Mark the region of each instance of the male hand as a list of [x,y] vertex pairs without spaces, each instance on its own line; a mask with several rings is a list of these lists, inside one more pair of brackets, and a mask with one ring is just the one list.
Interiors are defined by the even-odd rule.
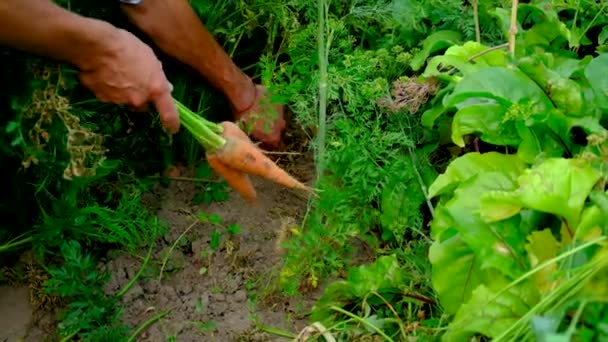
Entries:
[[260,85],[255,85],[255,98],[252,106],[244,111],[235,114],[235,118],[244,126],[246,132],[253,138],[261,142],[263,148],[270,149],[277,149],[281,143],[283,133],[286,127],[286,123],[284,117],[284,106],[277,104],[272,104],[267,96],[266,88]]
[[175,134],[179,129],[180,123],[177,110],[171,94],[172,88],[163,71],[161,63],[156,57],[152,49],[129,32],[118,28],[115,35],[104,44],[105,48],[87,62],[80,66],[81,70],[79,77],[82,84],[91,90],[100,101],[118,104],[125,104],[136,110],[145,109],[149,103],[153,103],[160,114],[161,123],[171,134]]

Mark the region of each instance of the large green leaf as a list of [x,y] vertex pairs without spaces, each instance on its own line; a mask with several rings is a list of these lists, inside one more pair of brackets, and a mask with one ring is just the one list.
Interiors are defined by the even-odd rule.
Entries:
[[602,45],[608,41],[608,25],[605,25],[602,30],[598,36],[598,42],[597,40],[598,45]]
[[[528,237],[528,242],[525,247],[531,267],[533,268],[546,261],[550,260],[558,255],[560,248],[560,244],[553,235],[550,229],[546,229],[532,232]],[[557,270],[557,263],[553,263],[537,272],[533,275],[536,287],[540,290],[541,293],[551,290],[555,283],[555,279],[554,274]]]
[[350,269],[347,278],[343,280],[333,282],[326,288],[323,294],[315,304],[312,310],[312,314],[311,319],[324,321],[331,318],[333,312],[330,308],[332,305],[343,306],[356,300],[360,300],[366,297],[374,291],[384,295],[388,293],[401,293],[408,287],[408,275],[399,263],[395,255],[380,256],[375,262]]
[[455,231],[452,229],[455,225],[453,218],[449,214],[445,209],[442,203],[436,206],[434,214],[433,219],[430,224],[430,228],[431,238],[442,241],[444,239],[450,236],[454,235]]
[[564,147],[568,143],[560,141],[561,137],[567,135],[569,122],[563,113],[556,110],[550,99],[537,84],[520,70],[504,67],[487,67],[464,77],[455,87],[454,91],[443,99],[444,108],[456,107],[458,110],[453,121],[453,142],[460,146],[464,146],[463,135],[476,132],[481,133],[482,140],[499,145],[513,145],[519,143],[520,155],[527,162],[533,162],[536,155],[543,152],[553,156],[562,154]]
[[473,251],[479,259],[481,268],[493,268],[513,279],[521,274],[527,267],[526,262],[522,257],[525,253],[524,246],[526,238],[526,233],[520,230],[520,217],[516,216],[506,220],[490,223],[484,222],[479,214],[480,206],[480,196],[485,193],[493,191],[509,191],[515,188],[516,184],[512,177],[502,172],[488,172],[478,174],[461,183],[455,191],[453,196],[444,206],[455,224],[453,228],[458,232],[462,239]]
[[585,76],[590,83],[596,96],[597,105],[605,109],[608,109],[608,77],[605,75],[608,75],[608,53],[604,53],[593,59],[587,66],[585,70]]
[[432,107],[426,110],[421,116],[421,122],[424,127],[431,128],[434,126],[436,120],[448,111],[446,109],[442,104],[442,100],[444,96],[452,91],[454,86],[453,81],[439,91],[431,101]]
[[543,55],[525,56],[519,60],[519,68],[544,89],[545,93],[549,96],[555,105],[566,113],[567,115],[578,116],[585,114],[583,111],[583,99],[582,90],[578,83],[568,78],[561,75],[546,65],[542,59]]
[[432,128],[435,123],[435,121],[445,113],[446,113],[446,108],[440,103],[438,103],[438,104],[424,111],[424,112],[421,116],[421,122],[423,126],[428,128]]
[[572,40],[572,35],[565,24],[557,19],[552,21],[546,21],[536,24],[522,35],[522,39],[517,42],[522,44],[520,47],[530,53],[536,49],[539,48],[550,50],[559,50],[557,49],[553,49],[552,46],[561,46],[566,42]]
[[496,297],[498,291],[482,284],[474,290],[470,299],[466,304],[462,305],[448,328],[446,334],[442,336],[442,341],[453,342],[469,341],[472,336],[476,334],[481,334],[492,338],[500,335],[508,329],[531,309],[539,300],[539,294],[537,289],[528,282],[523,282],[503,292]]
[[504,120],[504,115],[508,108],[496,102],[489,103],[480,103],[465,107],[457,111],[453,118],[452,131],[451,137],[453,142],[460,147],[465,147],[463,136],[474,133],[480,133],[480,138],[484,141],[491,144],[506,146],[516,146],[520,144],[521,139],[517,133],[514,121]]
[[581,215],[579,225],[575,229],[574,233],[574,237],[578,240],[584,240],[596,233],[596,230],[600,230],[604,235],[608,235],[608,213],[595,204],[584,209]]
[[517,180],[518,188],[511,191],[493,191],[481,195],[481,215],[487,223],[506,219],[516,214],[523,208],[529,208],[553,214],[565,219],[570,227],[576,227],[579,223],[580,216],[585,202],[593,187],[600,178],[600,173],[594,169],[584,160],[557,158],[550,158],[525,171]]
[[413,70],[417,71],[423,66],[427,59],[432,53],[461,42],[462,37],[460,33],[456,31],[446,30],[434,32],[423,41],[422,49],[415,55],[413,57],[410,64]]
[[510,179],[515,180],[524,170],[526,166],[517,156],[493,152],[482,153],[472,152],[464,155],[452,161],[449,165],[444,173],[438,176],[430,186],[428,192],[430,198],[446,193],[452,190],[459,184],[480,173],[495,172],[500,172],[506,175]]
[[565,149],[570,147],[573,144],[568,140],[563,139],[568,136],[569,126],[571,123],[565,115],[557,110],[553,110],[545,112],[539,112],[532,114],[526,121],[518,120],[515,124],[518,133],[521,138],[521,142],[518,148],[517,155],[525,162],[531,164],[535,162],[539,159],[550,157],[561,157],[564,153]]
[[515,103],[527,105],[530,114],[538,112],[544,112],[554,107],[551,101],[537,84],[519,69],[499,66],[497,67],[488,67],[478,70],[471,74],[464,77],[456,86],[452,94],[444,98],[444,105],[449,108],[454,107],[461,108],[481,102],[486,103],[488,98],[496,101],[507,106]]
[[446,313],[451,314],[455,314],[463,303],[466,303],[469,299],[473,290],[485,281],[484,275],[492,272],[479,269],[479,261],[476,257],[471,249],[462,240],[457,234],[443,241],[435,241],[431,246],[429,250],[429,259],[432,265],[432,271],[431,280],[440,302]]
[[[507,63],[507,56],[504,50],[495,50],[487,53],[489,47],[473,41],[468,41],[461,45],[454,45],[447,49],[443,55],[432,57],[429,61],[427,66],[422,76],[426,77],[440,75],[447,72],[447,67],[453,67],[457,69],[464,75],[488,66],[505,66]],[[445,69],[440,71],[440,67]]]

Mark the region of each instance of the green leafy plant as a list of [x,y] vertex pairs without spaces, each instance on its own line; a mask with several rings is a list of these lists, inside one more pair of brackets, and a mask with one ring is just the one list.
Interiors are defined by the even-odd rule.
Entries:
[[[422,122],[428,127],[447,119],[451,127],[450,140],[459,147],[465,147],[471,135],[487,144],[488,151],[467,153],[453,160],[445,171],[429,186],[429,197],[439,199],[431,225],[432,244],[429,255],[432,266],[432,282],[443,309],[452,317],[443,341],[460,341],[478,334],[497,340],[527,340],[549,334],[584,338],[598,338],[597,334],[577,332],[577,318],[563,312],[600,300],[606,293],[602,283],[605,279],[608,265],[606,257],[607,212],[599,209],[596,198],[605,196],[604,147],[608,131],[602,126],[605,109],[606,88],[595,74],[608,68],[606,55],[578,57],[563,48],[578,46],[571,39],[573,32],[567,29],[559,19],[556,11],[533,2],[519,8],[520,14],[535,12],[545,14],[517,38],[514,59],[503,51],[474,42],[467,42],[449,47],[443,55],[430,58],[422,76],[440,78],[445,84],[433,107],[423,113]],[[543,319],[555,322],[552,329],[542,329]],[[562,327],[571,318],[574,323],[564,331]]]

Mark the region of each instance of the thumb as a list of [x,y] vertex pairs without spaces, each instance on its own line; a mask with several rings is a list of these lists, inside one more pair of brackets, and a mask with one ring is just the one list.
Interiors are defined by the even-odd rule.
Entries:
[[177,133],[180,127],[180,123],[179,116],[176,105],[169,91],[165,91],[155,98],[154,99],[154,104],[157,110],[160,114],[160,119],[163,126],[172,134]]

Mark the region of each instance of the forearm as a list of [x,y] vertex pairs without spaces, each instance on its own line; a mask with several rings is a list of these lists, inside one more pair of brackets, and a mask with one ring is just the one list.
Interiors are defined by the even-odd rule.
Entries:
[[147,0],[139,5],[123,5],[123,10],[132,22],[148,35],[160,49],[171,56],[195,69],[213,85],[225,94],[237,112],[247,109],[255,98],[254,82],[238,68],[201,22],[186,0]]
[[113,36],[117,29],[105,22],[81,16],[62,8],[49,0],[0,0],[0,44],[16,49],[70,63],[82,69],[86,69],[89,57],[102,49],[102,44]]

